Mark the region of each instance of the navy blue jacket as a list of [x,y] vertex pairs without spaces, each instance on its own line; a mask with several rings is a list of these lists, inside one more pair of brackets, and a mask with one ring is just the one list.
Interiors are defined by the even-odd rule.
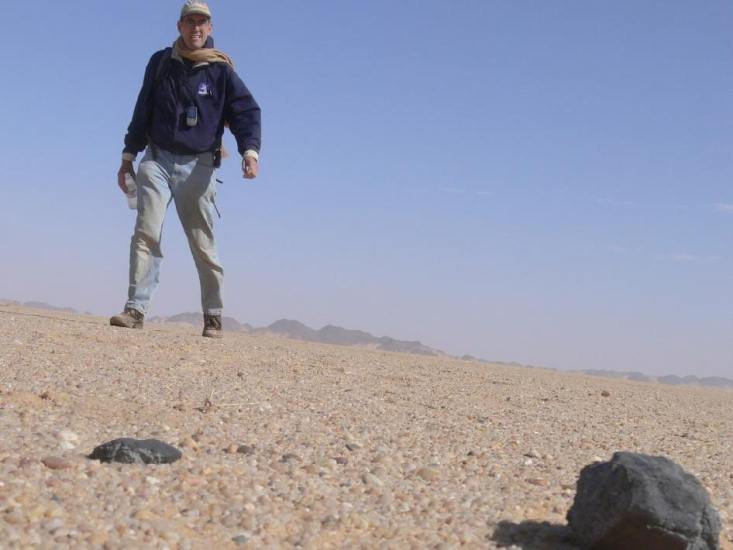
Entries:
[[[239,153],[243,154],[247,149],[259,152],[261,135],[260,108],[245,85],[233,69],[225,63],[195,65],[177,56],[168,48],[154,53],[147,66],[142,87],[139,94],[125,140],[124,152],[136,154],[143,150],[150,141],[161,148],[177,154],[195,154],[214,151],[220,146],[225,122],[229,124],[230,129],[236,139]],[[185,109],[194,104],[198,111],[198,124],[192,127],[187,125]],[[210,36],[205,47],[213,47],[213,41]]]

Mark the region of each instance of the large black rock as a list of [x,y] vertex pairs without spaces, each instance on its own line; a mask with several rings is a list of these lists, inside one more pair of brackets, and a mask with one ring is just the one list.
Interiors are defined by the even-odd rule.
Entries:
[[100,460],[102,462],[116,462],[130,464],[160,464],[171,463],[181,458],[181,451],[170,445],[156,439],[140,440],[128,438],[120,438],[103,444],[95,448],[88,458]]
[[595,550],[637,549],[652,550],[719,550],[720,519],[716,510],[712,507],[708,493],[697,479],[668,458],[625,452],[616,452],[610,462],[599,462],[584,467],[580,473],[575,500],[567,515],[568,523],[575,537],[586,547]]

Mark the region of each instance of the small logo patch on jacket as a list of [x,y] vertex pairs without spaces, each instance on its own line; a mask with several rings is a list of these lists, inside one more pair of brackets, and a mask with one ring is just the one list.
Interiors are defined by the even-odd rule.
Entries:
[[198,95],[210,95],[211,93],[208,83],[205,81],[201,81],[198,87]]

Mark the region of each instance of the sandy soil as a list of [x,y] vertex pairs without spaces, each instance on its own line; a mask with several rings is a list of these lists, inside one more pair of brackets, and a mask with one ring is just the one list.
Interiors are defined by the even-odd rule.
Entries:
[[[573,548],[565,539],[565,514],[572,502],[577,475],[583,466],[621,449],[668,456],[701,479],[723,519],[723,540],[733,537],[733,391],[628,382],[553,372],[306,343],[230,332],[222,341],[200,338],[199,329],[154,324],[141,331],[108,327],[107,319],[29,309],[0,304],[0,548],[160,547],[179,548],[339,547],[422,548],[456,547]],[[157,438],[182,448],[183,458],[170,466],[105,465],[84,458],[96,445],[118,437]]]

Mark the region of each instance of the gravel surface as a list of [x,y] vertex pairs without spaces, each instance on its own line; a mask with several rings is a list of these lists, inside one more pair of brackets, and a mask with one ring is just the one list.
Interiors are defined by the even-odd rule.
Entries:
[[[223,340],[203,339],[198,328],[154,324],[142,331],[109,327],[104,318],[28,309],[6,303],[0,311],[0,548],[150,547],[155,548],[365,547],[370,548],[576,548],[566,540],[565,514],[572,502],[579,470],[592,461],[609,459],[614,451],[623,450],[668,456],[701,480],[722,516],[724,549],[733,535],[733,391],[618,381],[550,371],[315,344],[229,332]],[[171,465],[102,464],[85,458],[97,445],[121,437],[161,440],[182,449],[183,457]]]

